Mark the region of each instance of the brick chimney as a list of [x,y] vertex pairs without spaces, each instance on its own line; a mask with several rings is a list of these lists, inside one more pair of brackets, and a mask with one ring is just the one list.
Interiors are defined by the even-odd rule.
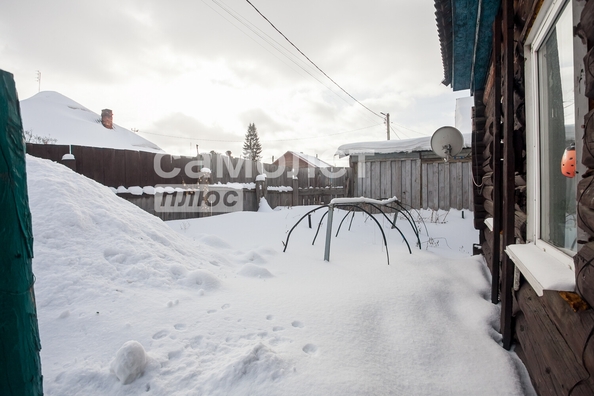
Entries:
[[113,115],[112,110],[108,109],[103,109],[101,115],[101,122],[104,127],[108,129],[113,129]]

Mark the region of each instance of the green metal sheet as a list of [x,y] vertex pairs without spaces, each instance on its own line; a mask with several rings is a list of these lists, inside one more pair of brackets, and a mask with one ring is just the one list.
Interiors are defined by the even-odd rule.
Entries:
[[30,211],[28,202],[25,157],[25,149],[19,103],[13,75],[0,69],[0,248],[0,395],[43,395],[39,352],[41,348],[40,343],[33,286],[34,278],[32,270],[33,242]]

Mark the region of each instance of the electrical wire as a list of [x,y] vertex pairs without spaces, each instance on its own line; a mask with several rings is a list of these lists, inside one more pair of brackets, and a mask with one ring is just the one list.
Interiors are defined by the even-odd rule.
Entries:
[[393,127],[390,124],[390,129],[399,140],[401,140],[401,138]]
[[[348,105],[351,103],[335,91],[305,68],[308,64],[261,29],[242,16],[228,5],[216,0],[211,1],[237,21],[277,51],[283,56],[289,60]],[[255,42],[268,52],[295,72],[299,74],[300,72],[267,48],[231,20],[211,6],[206,0],[201,0],[204,4],[232,25],[242,33]]]
[[346,94],[357,103],[376,116],[383,119],[384,117],[366,106],[359,101],[344,89],[318,66],[290,40],[265,16],[248,0],[245,1],[252,6],[257,13],[263,18],[290,44],[302,55],[318,70],[333,83]]
[[[349,104],[347,100],[321,81],[302,65],[298,63],[299,59],[286,48],[273,38],[236,12],[230,7],[216,0],[212,0],[215,4],[261,39],[302,70],[346,103]],[[298,73],[300,73],[276,55],[270,51],[245,32],[231,21],[215,10],[203,0],[203,2],[243,33],[281,61]],[[295,59],[290,58],[291,55]]]

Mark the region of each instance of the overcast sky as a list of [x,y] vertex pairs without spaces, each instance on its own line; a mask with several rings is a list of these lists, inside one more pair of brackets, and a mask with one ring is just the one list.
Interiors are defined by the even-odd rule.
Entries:
[[250,0],[254,5],[303,52],[346,91],[370,110],[357,103],[319,72],[256,12],[246,0],[130,1],[19,0],[3,2],[0,17],[0,69],[14,73],[20,100],[38,93],[37,70],[41,71],[41,90],[57,91],[98,113],[104,108],[113,109],[115,123],[130,129],[138,129],[140,135],[154,142],[170,153],[193,155],[197,143],[202,151],[232,152],[239,157],[249,123],[255,123],[262,144],[265,163],[289,150],[319,156],[330,163],[339,144],[361,141],[386,140],[386,129],[383,119],[372,113],[390,113],[393,139],[431,135],[438,127],[454,124],[455,98],[469,96],[468,91],[456,92],[442,85],[443,71],[432,0]]

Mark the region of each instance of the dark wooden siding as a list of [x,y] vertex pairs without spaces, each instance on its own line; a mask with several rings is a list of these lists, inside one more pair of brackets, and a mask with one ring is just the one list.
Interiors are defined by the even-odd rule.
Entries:
[[[513,240],[520,243],[526,242],[526,221],[527,217],[526,184],[525,77],[523,47],[531,25],[542,4],[542,0],[514,0],[513,5],[514,38],[511,52],[504,47],[501,16],[496,21],[492,63],[484,91],[475,93],[475,107],[473,113],[473,170],[475,178],[483,183],[473,189],[475,208],[475,226],[480,232],[482,251],[493,276],[492,300],[496,304],[504,293],[511,293],[513,303],[513,320],[501,325],[511,325],[517,353],[525,364],[538,395],[594,395],[594,312],[588,303],[594,304],[594,220],[590,213],[594,213],[593,187],[594,155],[590,154],[587,142],[594,141],[594,129],[587,128],[589,113],[584,120],[585,127],[583,164],[590,168],[578,187],[578,223],[581,229],[588,232],[588,241],[582,241],[581,248],[575,258],[577,293],[546,291],[542,297],[537,296],[533,288],[521,277],[519,290],[512,293],[510,286],[499,282],[502,262],[505,258],[500,237],[505,219],[501,200],[504,189],[503,171],[500,167],[504,154],[500,143],[503,137],[500,127],[508,117],[513,117],[512,142],[513,190]],[[581,33],[588,39],[588,49],[594,45],[594,1],[589,1],[580,21]],[[506,76],[504,64],[508,56],[513,57],[513,71]],[[484,218],[493,217],[494,231],[484,226]],[[505,97],[505,86],[513,86],[512,96]],[[594,100],[594,90],[586,90],[589,98]],[[588,68],[589,57],[585,57],[585,70],[593,70]],[[594,88],[594,77],[591,81]]]

